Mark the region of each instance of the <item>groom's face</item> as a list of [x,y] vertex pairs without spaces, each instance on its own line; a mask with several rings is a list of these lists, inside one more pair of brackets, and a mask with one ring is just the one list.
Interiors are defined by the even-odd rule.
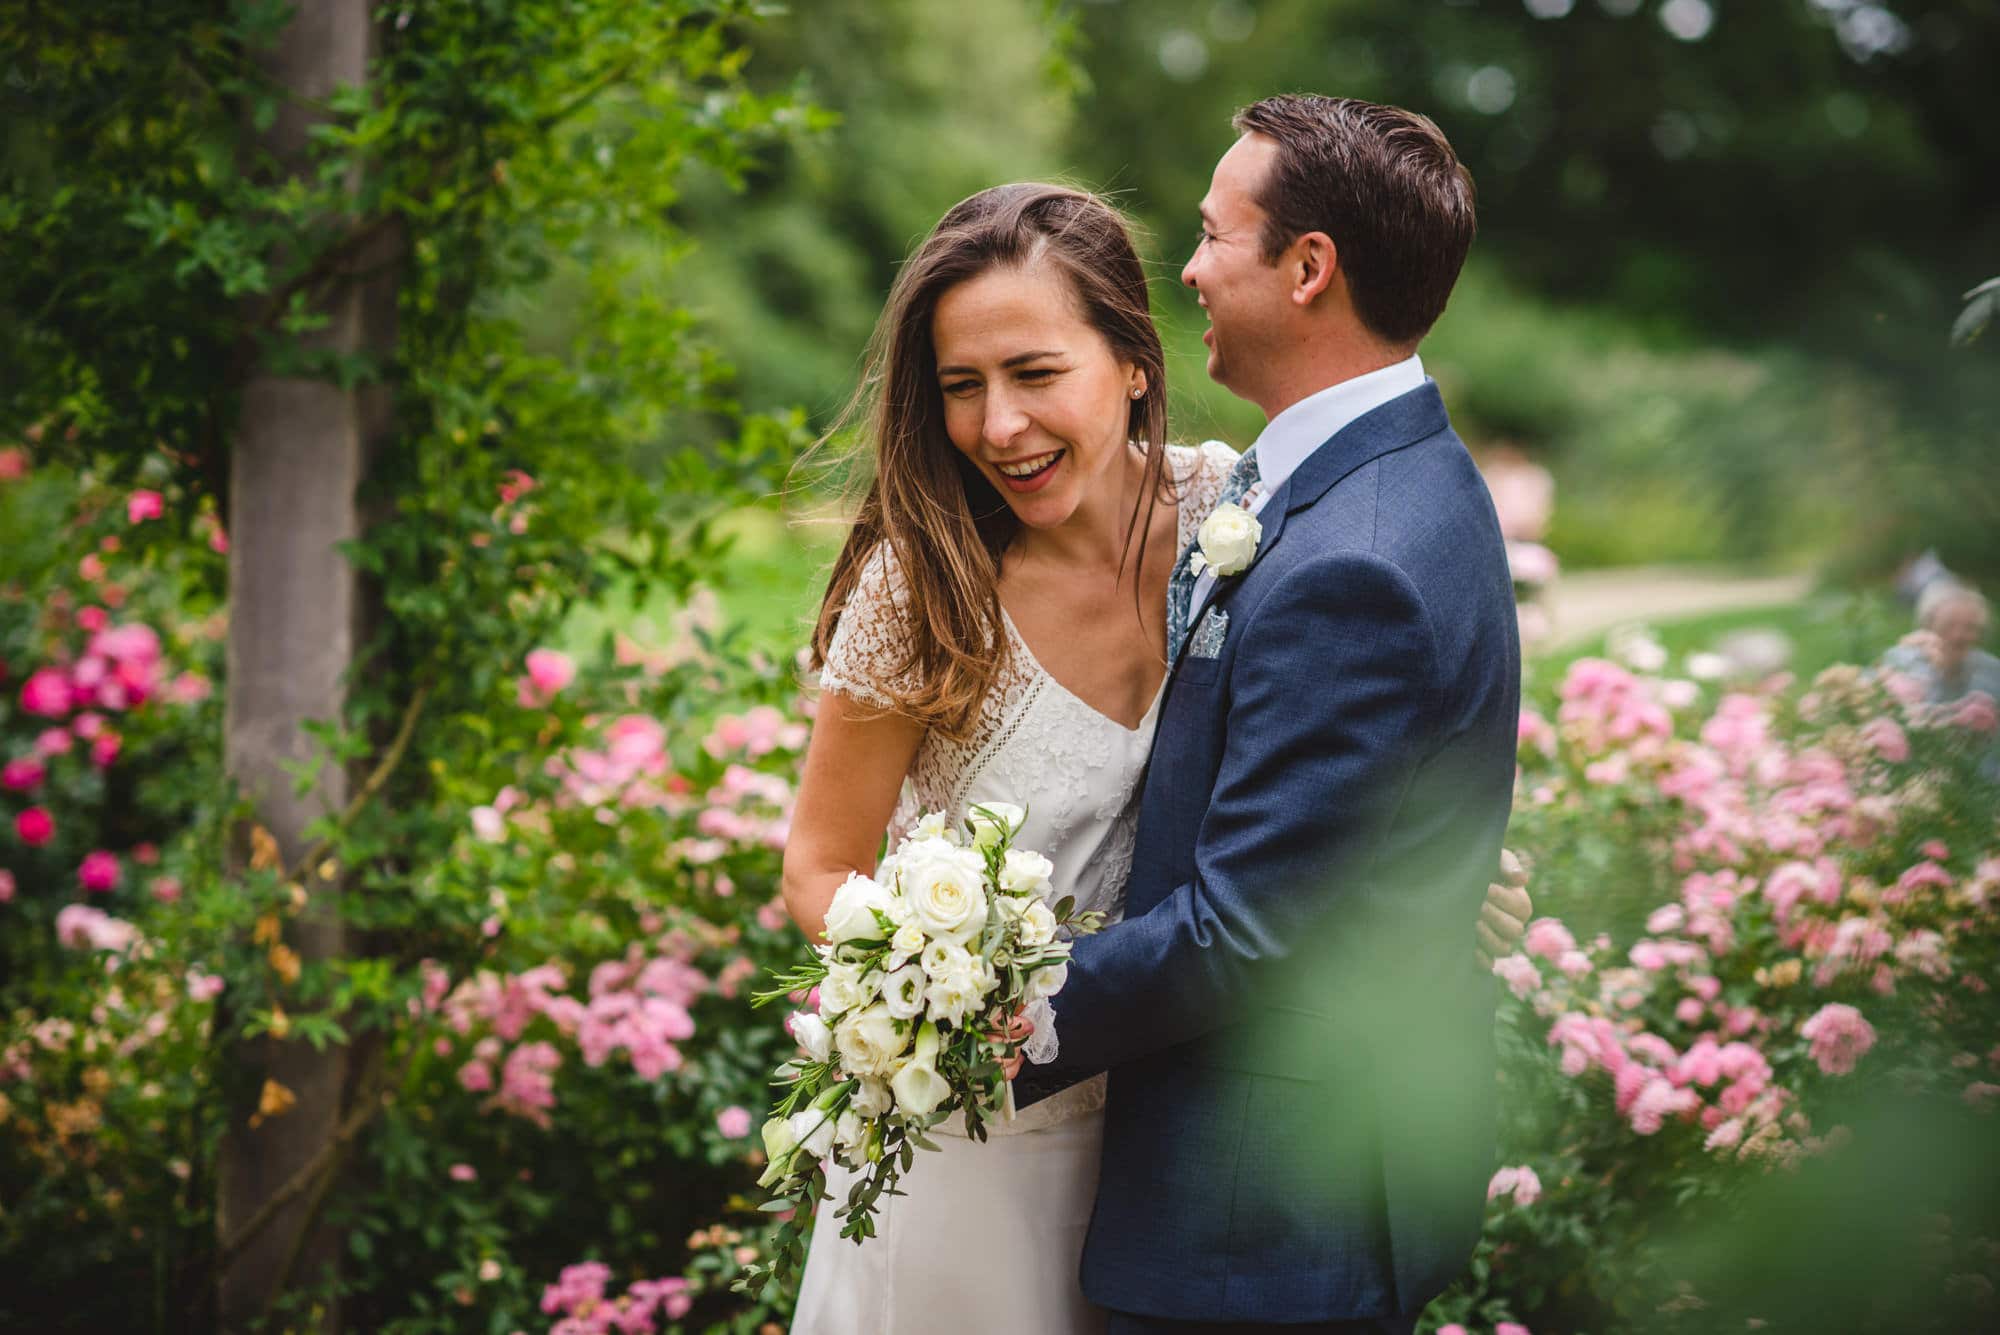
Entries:
[[1258,200],[1278,154],[1276,142],[1253,132],[1240,138],[1215,166],[1209,190],[1200,205],[1201,237],[1182,274],[1182,281],[1196,291],[1210,323],[1203,340],[1208,349],[1207,370],[1214,380],[1253,402],[1261,401],[1260,386],[1276,354],[1289,342],[1294,309],[1284,268],[1265,259],[1262,236],[1267,213]]

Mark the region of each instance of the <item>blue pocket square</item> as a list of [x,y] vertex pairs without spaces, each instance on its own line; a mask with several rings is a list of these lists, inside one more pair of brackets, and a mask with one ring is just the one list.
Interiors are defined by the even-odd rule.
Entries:
[[1210,659],[1219,657],[1228,628],[1228,613],[1220,609],[1209,609],[1191,634],[1186,652],[1193,658]]

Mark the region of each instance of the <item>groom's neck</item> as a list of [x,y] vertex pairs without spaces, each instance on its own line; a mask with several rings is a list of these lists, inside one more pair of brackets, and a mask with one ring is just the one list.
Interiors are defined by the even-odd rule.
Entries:
[[1262,394],[1255,400],[1268,419],[1275,417],[1294,404],[1321,391],[1407,359],[1415,349],[1410,346],[1388,344],[1361,331],[1330,330],[1304,338],[1278,366]]

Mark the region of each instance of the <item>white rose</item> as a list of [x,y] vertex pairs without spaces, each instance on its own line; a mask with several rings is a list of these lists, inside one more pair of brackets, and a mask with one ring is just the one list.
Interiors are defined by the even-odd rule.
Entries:
[[893,1104],[890,1088],[884,1080],[874,1077],[861,1077],[857,1082],[857,1087],[849,1102],[849,1109],[864,1118],[877,1118],[889,1111]]
[[925,1009],[925,993],[928,981],[920,965],[911,961],[882,978],[882,999],[889,1012],[899,1019],[913,1019]]
[[925,1024],[919,1029],[914,1057],[898,1071],[890,1082],[897,1106],[906,1118],[927,1118],[950,1096],[950,1085],[936,1072],[935,1061],[941,1038],[934,1024]]
[[991,847],[1011,837],[1020,827],[1025,817],[1024,809],[1012,803],[994,801],[978,803],[969,811],[967,819],[972,831],[972,846],[983,849]]
[[875,881],[856,872],[850,875],[837,891],[826,912],[825,937],[836,944],[857,940],[880,940],[884,934],[875,916],[876,911],[888,912],[891,897],[888,891]]
[[1068,961],[1064,961],[1039,968],[1031,972],[1024,981],[1023,1000],[1029,1002],[1055,996],[1067,982]]
[[836,1120],[831,1110],[811,1107],[791,1115],[790,1131],[796,1141],[798,1148],[813,1159],[823,1159],[831,1150],[835,1138]]
[[834,964],[829,967],[828,974],[819,985],[819,1014],[823,1017],[834,1017],[854,1010],[870,1002],[874,996],[874,986],[864,981],[860,966],[845,964]]
[[898,1032],[895,1018],[885,1005],[877,1003],[843,1020],[834,1030],[834,1041],[846,1071],[856,1075],[881,1075],[889,1071],[906,1046],[905,1038]]
[[795,1040],[814,1062],[823,1062],[827,1060],[831,1052],[831,1032],[824,1020],[811,1012],[801,1011],[793,1013],[790,1020],[790,1031]]
[[902,886],[909,903],[912,921],[933,938],[945,938],[962,943],[976,936],[984,926],[987,913],[983,860],[972,850],[952,847],[937,840],[905,850],[902,868]]
[[1001,887],[1008,895],[1019,896],[1038,894],[1046,896],[1052,892],[1050,881],[1054,871],[1054,865],[1042,854],[1028,850],[1010,848],[1004,856],[1000,872]]
[[1217,507],[1199,526],[1196,537],[1201,550],[1191,563],[1191,570],[1198,576],[1205,569],[1220,577],[1232,576],[1246,569],[1255,555],[1261,536],[1261,526],[1258,520],[1240,505],[1226,504]]

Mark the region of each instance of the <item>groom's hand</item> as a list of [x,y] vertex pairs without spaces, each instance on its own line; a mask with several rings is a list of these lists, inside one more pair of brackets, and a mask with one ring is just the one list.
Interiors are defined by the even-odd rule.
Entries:
[[1478,960],[1482,969],[1490,971],[1495,960],[1513,951],[1523,937],[1533,910],[1532,900],[1525,888],[1529,872],[1522,860],[1510,850],[1502,849],[1500,856],[1500,874],[1502,883],[1491,884],[1475,927]]

